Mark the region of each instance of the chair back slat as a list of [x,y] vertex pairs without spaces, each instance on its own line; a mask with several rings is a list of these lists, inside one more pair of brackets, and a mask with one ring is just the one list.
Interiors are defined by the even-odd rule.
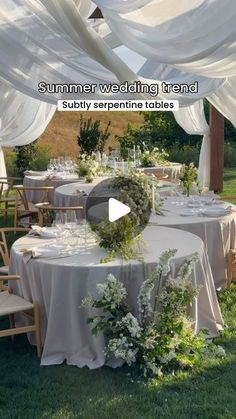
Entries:
[[28,192],[33,191],[38,191],[42,192],[41,201],[41,203],[48,203],[49,200],[48,197],[49,192],[54,190],[53,186],[31,187],[25,187],[22,185],[14,185],[14,189],[16,190],[16,197],[15,218],[14,225],[17,226],[19,218],[24,218],[28,217],[27,225],[31,225],[32,223],[32,214],[36,214],[37,216],[38,210],[36,207],[36,205],[29,201],[28,196]]
[[10,233],[27,233],[31,230],[28,228],[24,228],[20,227],[14,228],[16,227],[9,227],[5,228],[0,228],[0,254],[2,258],[5,267],[9,265],[10,258],[10,254],[8,245],[7,240],[7,235]]
[[0,252],[4,265],[7,266],[9,265],[9,260],[10,260],[8,248],[6,239],[5,232],[0,230],[0,235],[1,239],[0,246]]

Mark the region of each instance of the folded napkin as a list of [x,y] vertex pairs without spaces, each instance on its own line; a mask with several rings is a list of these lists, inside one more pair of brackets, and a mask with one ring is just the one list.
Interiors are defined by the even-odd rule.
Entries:
[[46,179],[52,180],[56,180],[63,179],[63,177],[62,176],[57,174],[58,175],[52,174],[47,174],[46,177]]
[[32,225],[32,228],[28,234],[29,236],[47,238],[54,238],[58,237],[60,232],[58,228],[52,227],[41,227],[36,225]]
[[74,193],[76,195],[80,197],[85,196],[87,196],[87,193],[85,191],[77,189]]
[[202,210],[202,214],[209,217],[218,217],[223,216],[229,214],[233,211],[235,211],[235,209],[233,206],[229,206],[227,207],[213,207],[206,209]]
[[65,246],[61,245],[53,244],[49,247],[41,246],[24,249],[20,249],[23,254],[23,259],[24,263],[28,263],[31,258],[47,258],[60,257],[60,256],[65,248]]

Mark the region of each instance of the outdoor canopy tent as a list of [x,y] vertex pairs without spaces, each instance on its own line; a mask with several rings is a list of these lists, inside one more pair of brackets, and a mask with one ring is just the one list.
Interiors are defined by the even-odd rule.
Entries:
[[[203,185],[209,185],[210,155],[209,128],[205,118],[202,99],[206,98],[226,117],[236,126],[235,102],[236,98],[236,29],[235,25],[236,11],[236,0],[178,0],[99,0],[53,0],[5,0],[0,9],[0,90],[2,99],[0,105],[0,146],[24,145],[33,141],[45,130],[55,111],[57,99],[62,98],[60,94],[43,94],[38,91],[39,82],[66,84],[103,83],[112,83],[140,81],[144,83],[198,83],[199,88],[197,93],[168,94],[160,93],[157,99],[179,99],[181,109],[174,114],[177,121],[189,134],[203,134],[204,138],[200,161],[200,178]],[[98,89],[94,95],[79,95],[80,99],[121,98],[121,95],[102,95]],[[91,12],[96,6],[100,8],[104,17],[101,21],[88,20]],[[138,68],[134,68],[129,58],[129,52],[135,52],[138,57],[142,57],[142,65]],[[154,99],[147,95],[123,96],[122,98],[143,98]],[[78,95],[72,94],[62,94],[64,98],[78,99]]]

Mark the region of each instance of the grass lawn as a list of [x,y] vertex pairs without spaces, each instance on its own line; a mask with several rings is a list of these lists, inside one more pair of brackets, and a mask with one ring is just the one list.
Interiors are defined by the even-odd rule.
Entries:
[[235,205],[236,203],[236,172],[236,168],[226,168],[224,172],[224,191],[221,195],[222,197],[227,196],[234,196],[235,198],[235,199],[232,199],[232,201]]
[[[9,339],[0,339],[0,419],[73,419],[77,418],[86,419],[150,419],[154,418],[189,419],[229,419],[236,418],[236,282],[229,291],[222,291],[219,295],[220,303],[227,326],[221,337],[216,340],[224,347],[228,355],[223,361],[213,360],[203,363],[195,371],[181,372],[175,376],[168,376],[164,378],[147,382],[138,379],[133,382],[130,370],[126,367],[115,369],[106,368],[90,371],[86,368],[80,369],[70,366],[40,367],[35,351],[27,342],[25,337],[17,338],[14,343]],[[227,195],[236,192],[236,169],[226,169],[225,174],[225,188]]]

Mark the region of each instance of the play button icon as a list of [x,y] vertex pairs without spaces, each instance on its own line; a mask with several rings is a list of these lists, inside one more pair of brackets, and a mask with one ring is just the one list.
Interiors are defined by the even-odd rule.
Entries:
[[129,207],[116,199],[112,198],[110,198],[108,202],[108,218],[110,222],[113,222],[130,213],[131,211],[130,207]]
[[[130,183],[123,188],[119,182],[123,183],[128,181],[119,176],[116,176],[103,179],[95,185],[85,200],[85,210],[86,220],[95,231],[98,228],[105,229],[113,226],[117,223],[122,222],[122,217],[127,216],[131,220],[137,220],[137,235],[146,227],[150,217],[150,209],[148,197],[144,188],[140,187],[140,185],[135,183],[135,180]],[[138,205],[142,211],[137,213]]]

